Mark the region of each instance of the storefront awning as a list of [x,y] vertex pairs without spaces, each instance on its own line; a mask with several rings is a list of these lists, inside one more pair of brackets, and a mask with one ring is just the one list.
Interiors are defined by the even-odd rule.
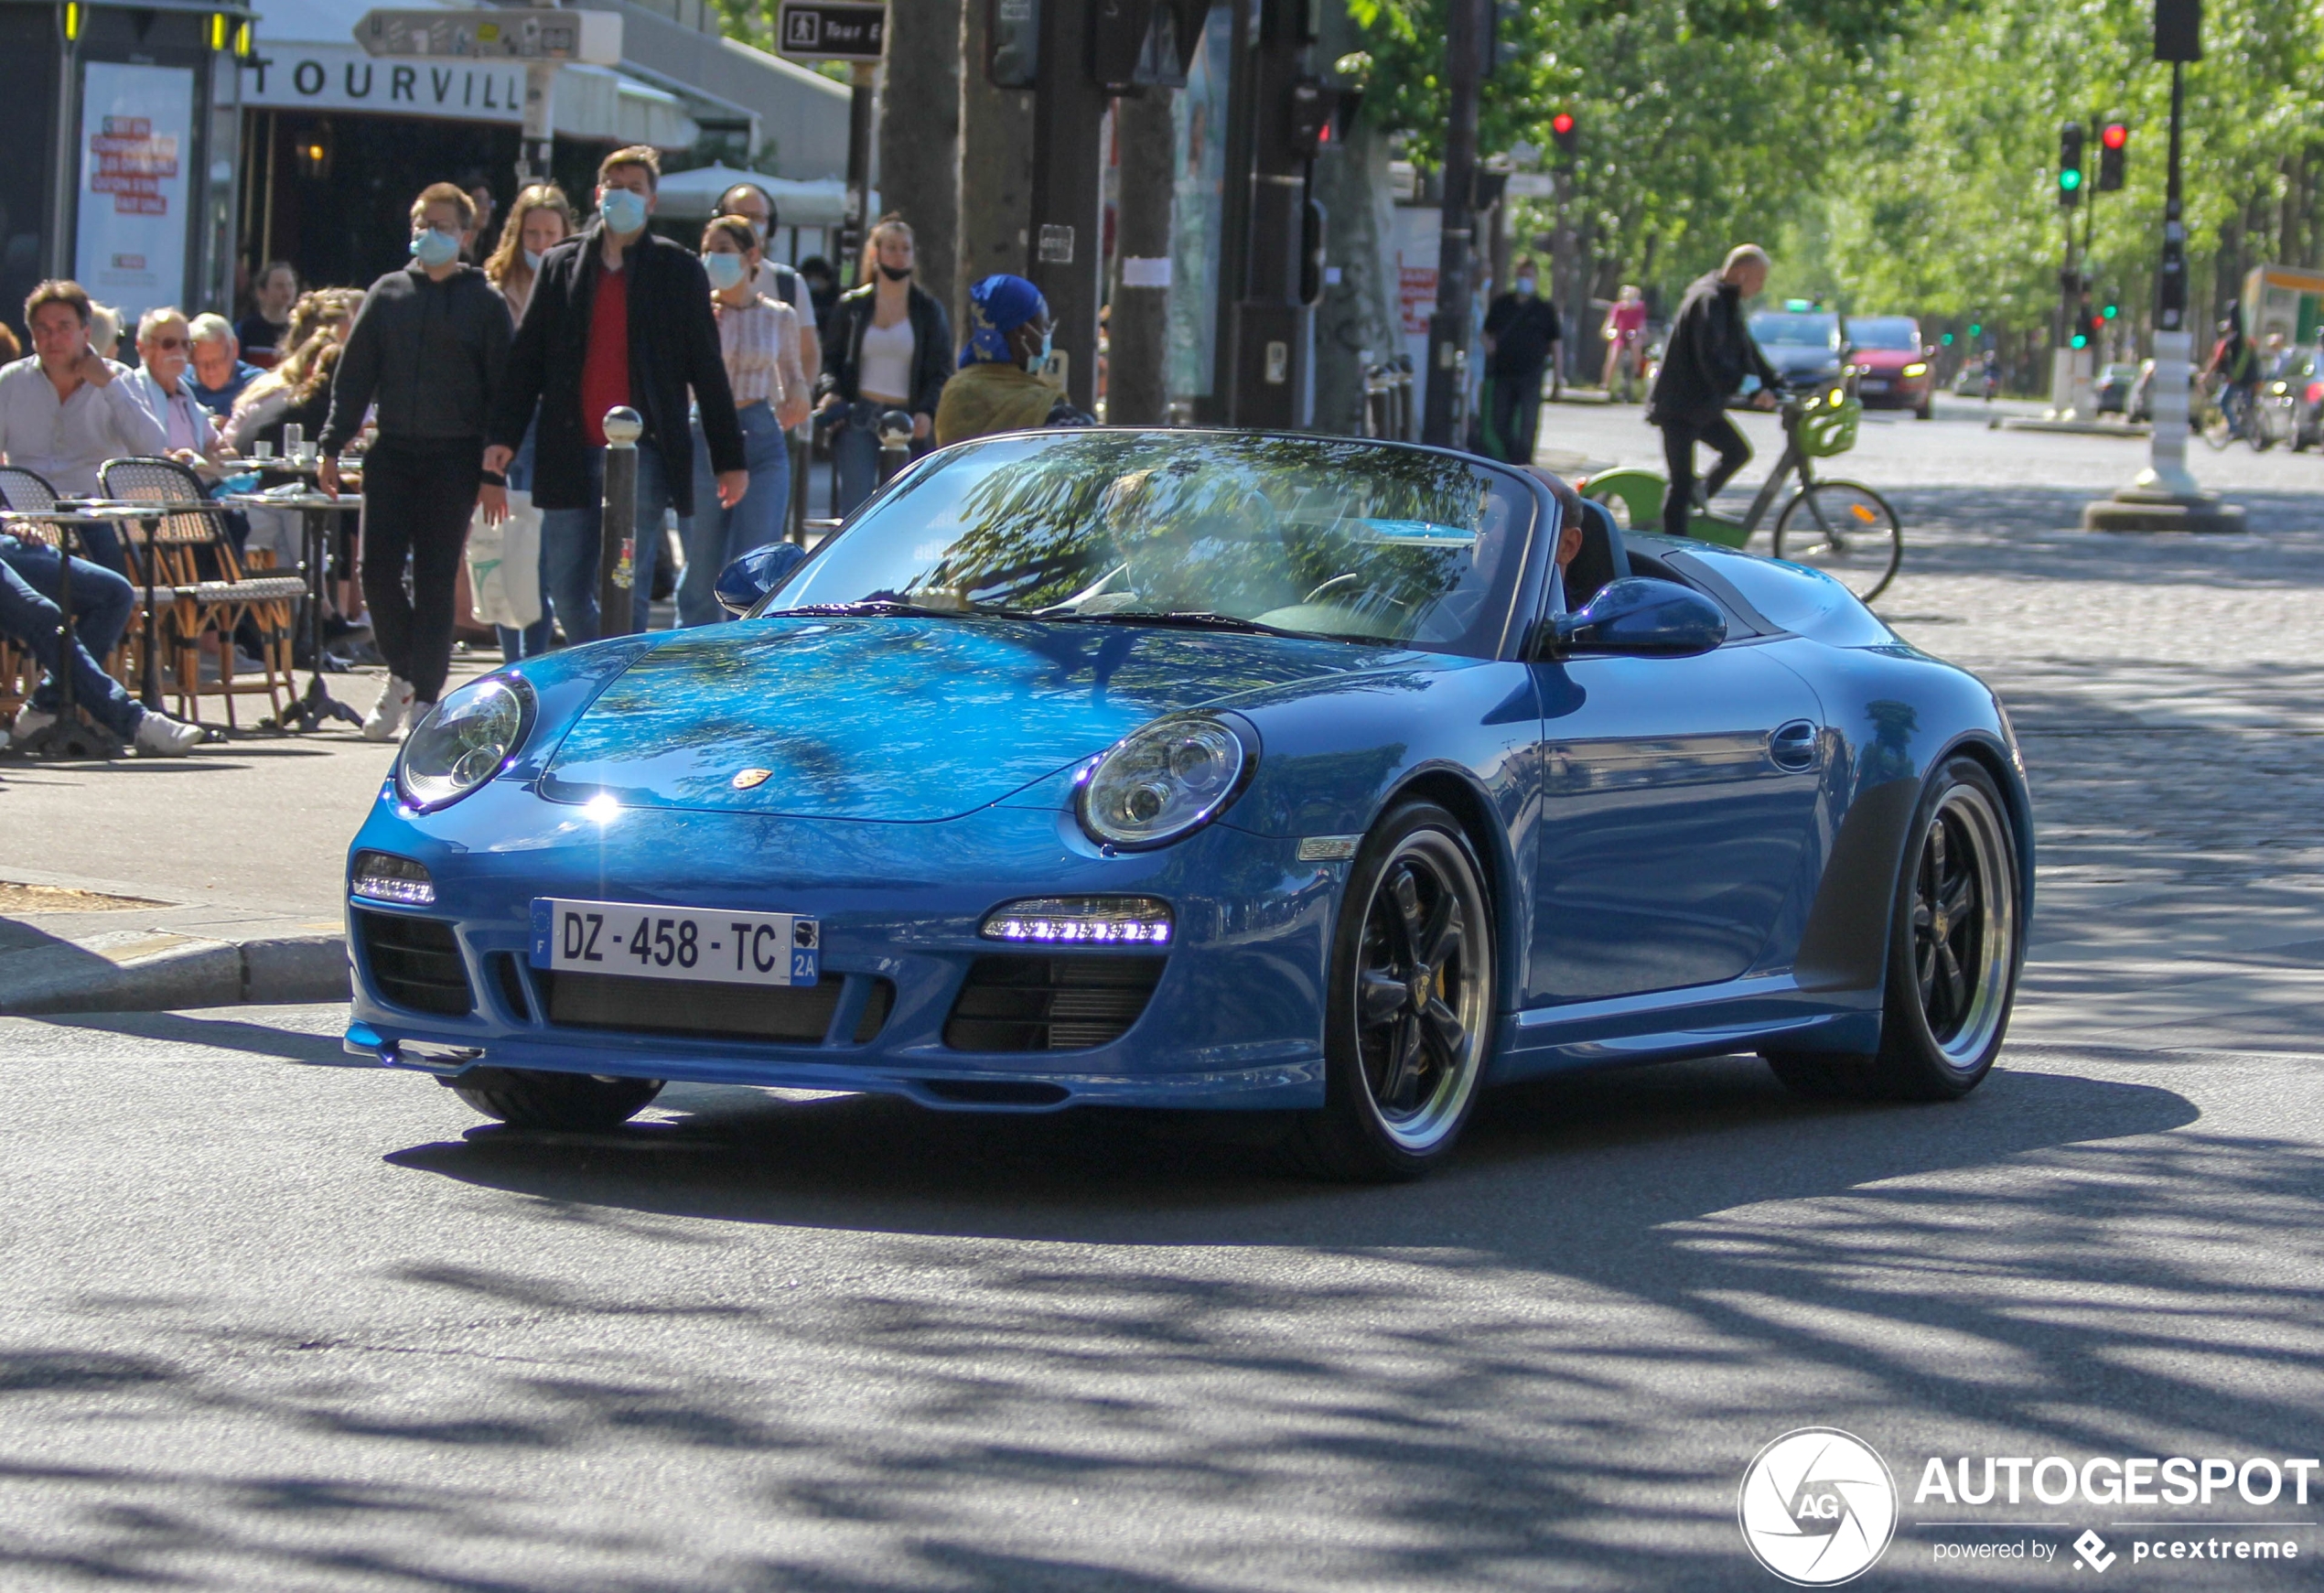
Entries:
[[[657,214],[670,220],[707,220],[719,197],[737,183],[753,183],[767,192],[774,202],[781,228],[825,228],[838,226],[845,217],[846,193],[845,182],[836,178],[800,182],[721,165],[664,174],[658,188]],[[877,193],[872,196],[872,213],[877,214]]]

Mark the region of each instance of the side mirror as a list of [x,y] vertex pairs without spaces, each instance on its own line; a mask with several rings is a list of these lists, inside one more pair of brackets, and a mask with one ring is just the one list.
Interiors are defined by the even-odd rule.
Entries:
[[752,550],[724,567],[713,587],[717,602],[731,614],[741,616],[769,593],[780,587],[808,556],[806,550],[791,543],[779,542]]
[[1642,577],[1625,577],[1608,583],[1578,611],[1552,620],[1546,652],[1555,658],[1578,653],[1616,653],[1677,657],[1696,655],[1716,649],[1727,638],[1726,614],[1707,597],[1675,582]]

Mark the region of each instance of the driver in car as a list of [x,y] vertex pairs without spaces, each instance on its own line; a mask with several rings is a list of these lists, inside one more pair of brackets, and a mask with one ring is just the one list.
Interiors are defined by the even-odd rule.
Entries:
[[1119,478],[1106,490],[1101,508],[1103,523],[1124,564],[1111,590],[1081,605],[1084,611],[1215,612],[1247,619],[1299,601],[1275,510],[1267,499],[1240,480],[1206,473],[1198,479],[1163,468],[1135,470]]

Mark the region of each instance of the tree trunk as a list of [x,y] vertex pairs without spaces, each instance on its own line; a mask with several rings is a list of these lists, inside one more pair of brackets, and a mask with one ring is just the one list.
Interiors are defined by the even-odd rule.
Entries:
[[[1396,213],[1391,194],[1389,137],[1361,121],[1345,138],[1327,148],[1315,164],[1317,194],[1328,215],[1327,263],[1340,270],[1340,281],[1327,283],[1316,312],[1315,428],[1356,436],[1362,425],[1364,365],[1387,361],[1404,352],[1399,275],[1395,253]],[[1327,31],[1326,50],[1335,44]]]
[[965,327],[967,288],[993,274],[1026,274],[1028,264],[1032,158],[1032,96],[1029,91],[995,88],[987,73],[990,35],[987,0],[966,0],[960,17],[959,70],[960,138],[958,183],[957,270],[951,305],[956,330]]
[[[1168,418],[1167,339],[1171,284],[1167,274],[1172,256],[1172,218],[1176,148],[1172,90],[1150,87],[1142,94],[1115,100],[1114,119],[1118,140],[1117,253],[1120,263],[1111,306],[1106,420],[1113,425],[1159,425]],[[1200,293],[1208,285],[1194,284],[1189,289]]]
[[898,213],[914,229],[918,282],[941,304],[950,306],[954,298],[958,253],[961,89],[959,63],[963,0],[889,0],[884,97],[878,132],[879,186],[882,211]]

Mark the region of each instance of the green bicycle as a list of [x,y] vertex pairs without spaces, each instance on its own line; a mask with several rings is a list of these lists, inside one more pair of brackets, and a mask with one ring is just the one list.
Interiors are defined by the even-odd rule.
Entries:
[[[1691,536],[1733,548],[1744,547],[1795,474],[1801,487],[1775,517],[1773,556],[1825,571],[1867,605],[1888,587],[1900,565],[1903,534],[1894,510],[1873,488],[1856,481],[1816,479],[1811,460],[1843,454],[1854,447],[1862,404],[1842,386],[1785,398],[1778,408],[1787,443],[1783,454],[1741,520],[1697,508],[1688,522]],[[1659,472],[1628,466],[1608,470],[1576,484],[1584,495],[1604,503],[1636,529],[1659,531],[1669,483]]]

